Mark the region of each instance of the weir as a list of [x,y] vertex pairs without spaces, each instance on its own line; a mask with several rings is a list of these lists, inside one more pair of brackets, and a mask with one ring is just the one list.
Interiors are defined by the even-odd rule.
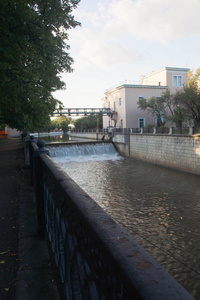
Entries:
[[118,153],[116,149],[112,143],[87,143],[83,144],[72,144],[49,147],[50,155],[55,161],[60,159],[61,160],[82,160],[80,161],[87,160],[107,160],[120,159],[119,153]]
[[36,191],[38,216],[38,230],[42,232],[46,231],[50,245],[52,256],[59,275],[59,283],[61,287],[61,298],[69,300],[76,299],[86,299],[90,300],[103,299],[146,299],[150,300],[171,299],[194,299],[191,295],[179,284],[132,238],[86,193],[48,156],[49,152],[40,140],[37,144],[30,140],[29,146],[30,168]]

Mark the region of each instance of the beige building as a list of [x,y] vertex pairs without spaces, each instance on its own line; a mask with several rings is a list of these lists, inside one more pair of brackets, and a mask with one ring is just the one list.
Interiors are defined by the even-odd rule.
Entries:
[[142,77],[141,84],[132,84],[127,82],[127,81],[108,90],[105,94],[105,98],[102,99],[104,108],[110,108],[112,112],[112,117],[106,116],[103,117],[103,127],[106,128],[112,127],[123,128],[139,128],[144,127],[149,123],[157,125],[157,121],[151,114],[147,114],[147,112],[140,109],[139,110],[137,102],[141,99],[144,98],[148,99],[154,96],[158,98],[168,89],[173,93],[177,90],[182,89],[184,85],[187,85],[188,71],[190,70],[187,68],[177,68],[167,67]]

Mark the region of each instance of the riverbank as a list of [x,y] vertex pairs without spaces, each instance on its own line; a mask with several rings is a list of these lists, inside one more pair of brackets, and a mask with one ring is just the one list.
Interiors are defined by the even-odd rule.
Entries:
[[0,274],[1,278],[0,285],[0,299],[10,300],[15,299],[19,300],[46,299],[59,299],[48,252],[46,241],[38,238],[37,233],[36,206],[34,189],[30,186],[30,179],[29,170],[25,167],[20,138],[1,141],[0,146],[0,174],[1,178],[0,185],[1,194],[0,199],[0,237],[1,241],[0,246]]

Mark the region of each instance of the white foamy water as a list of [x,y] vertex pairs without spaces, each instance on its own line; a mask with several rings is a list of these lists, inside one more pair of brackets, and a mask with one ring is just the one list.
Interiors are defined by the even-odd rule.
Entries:
[[119,160],[123,158],[118,154],[118,153],[112,143],[102,143],[100,144],[82,144],[70,145],[66,146],[52,147],[49,149],[51,158],[56,162],[59,163],[67,161],[96,161],[115,160]]

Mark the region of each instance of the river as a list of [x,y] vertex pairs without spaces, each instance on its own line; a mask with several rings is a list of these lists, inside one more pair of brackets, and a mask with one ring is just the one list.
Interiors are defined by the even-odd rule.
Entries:
[[51,149],[51,156],[82,188],[136,240],[147,252],[186,289],[197,299],[200,299],[200,243],[199,239],[200,221],[200,180],[199,176],[174,170],[132,159],[124,158],[118,155],[110,143],[111,148],[106,150],[102,153],[94,150],[95,146],[91,146],[90,150],[82,152],[76,148],[77,152],[71,148],[71,155],[66,153],[62,148]]

